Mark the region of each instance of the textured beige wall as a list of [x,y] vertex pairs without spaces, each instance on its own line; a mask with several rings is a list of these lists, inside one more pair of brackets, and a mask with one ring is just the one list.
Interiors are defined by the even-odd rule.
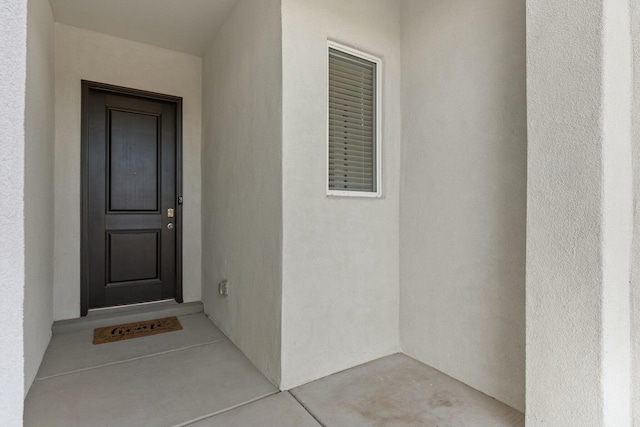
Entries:
[[55,134],[54,111],[54,20],[48,0],[28,0],[27,71],[25,121],[25,266],[24,332],[25,340],[25,394],[32,384],[51,336],[53,287],[54,201],[54,152]]
[[479,2],[472,0],[409,0],[402,3],[402,43],[403,131],[400,221],[401,240],[400,329],[402,349],[411,356],[519,410],[524,410],[525,374],[525,257],[527,137],[526,132],[526,109],[525,0],[494,0]]
[[[401,123],[400,108],[400,6],[396,0],[284,0],[282,5],[283,39],[283,228],[282,387],[289,388],[398,351],[399,239],[399,204]],[[327,39],[347,45],[382,58],[382,199],[326,197],[327,91]]]
[[[204,58],[203,133],[203,255],[203,300],[206,312],[255,365],[275,384],[280,383],[282,222],[282,88],[280,0],[241,0],[216,36]],[[218,281],[228,279],[230,291],[227,297],[218,296]]]
[[201,119],[202,59],[198,57],[60,24],[55,24],[56,118],[55,176],[54,320],[80,317],[80,155],[81,79],[88,80],[183,97],[183,193],[184,197],[183,264],[183,293],[185,302],[201,300]]

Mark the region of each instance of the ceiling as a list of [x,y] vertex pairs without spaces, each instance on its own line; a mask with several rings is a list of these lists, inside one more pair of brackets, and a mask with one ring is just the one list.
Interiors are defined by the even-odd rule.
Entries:
[[217,31],[222,25],[238,0],[50,0],[56,22],[174,50],[202,56]]

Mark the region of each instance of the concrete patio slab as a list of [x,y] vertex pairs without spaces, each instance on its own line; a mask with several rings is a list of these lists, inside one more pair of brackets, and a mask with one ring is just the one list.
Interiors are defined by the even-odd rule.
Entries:
[[184,330],[101,345],[92,345],[93,330],[55,335],[46,354],[39,375],[25,400],[25,427],[255,427],[426,426],[462,426],[525,427],[523,414],[407,356],[399,354],[380,359],[310,383],[288,392],[279,392],[203,313],[180,317]]
[[517,427],[524,426],[524,415],[488,396],[434,369],[401,354],[396,354],[330,376],[302,386],[290,392],[326,427],[352,426],[401,427],[412,426],[434,427],[438,426],[457,427],[468,426]]
[[[25,427],[102,427],[113,426],[166,427],[178,425],[277,392],[275,388],[229,340],[212,343],[102,367],[35,381],[25,401]],[[161,334],[166,338],[169,334]]]
[[311,415],[287,392],[283,392],[275,395],[264,398],[246,405],[218,415],[188,425],[188,427],[301,427],[320,427],[321,425],[315,421]]
[[225,335],[203,314],[204,313],[178,317],[184,329],[179,331],[110,343],[97,345],[92,345],[93,335],[93,329],[87,329],[75,332],[58,334],[54,335],[48,348],[36,378],[39,379],[103,365],[132,359],[187,347],[226,339]]

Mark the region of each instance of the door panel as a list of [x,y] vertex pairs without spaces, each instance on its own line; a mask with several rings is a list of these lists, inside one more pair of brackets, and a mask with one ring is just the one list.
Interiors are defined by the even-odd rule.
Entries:
[[158,211],[158,192],[160,185],[160,178],[158,165],[160,142],[158,131],[159,122],[158,116],[115,110],[110,110],[109,125],[109,157],[110,161],[109,180],[110,211]]
[[[157,230],[132,232],[128,231],[121,232],[108,231],[108,269],[109,273],[107,286],[124,282],[133,282],[141,280],[160,280],[159,267],[160,263],[159,256],[161,252],[159,234]],[[131,248],[137,249],[132,253]]]
[[176,245],[180,231],[177,217],[169,218],[168,209],[177,209],[178,147],[177,106],[174,102],[86,87],[83,102],[86,130],[83,143],[85,170],[83,214],[83,276],[86,280],[87,308],[94,308],[151,301],[176,297],[177,278]]

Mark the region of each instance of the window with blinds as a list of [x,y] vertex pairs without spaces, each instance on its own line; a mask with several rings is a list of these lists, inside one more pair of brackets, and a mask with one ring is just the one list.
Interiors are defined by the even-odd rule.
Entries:
[[370,60],[342,50],[331,44],[329,50],[328,142],[328,194],[379,195],[379,182],[377,127],[377,98],[378,60]]

